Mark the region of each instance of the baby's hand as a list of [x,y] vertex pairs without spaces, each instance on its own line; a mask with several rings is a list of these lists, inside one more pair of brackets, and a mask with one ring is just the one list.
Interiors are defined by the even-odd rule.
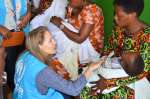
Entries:
[[108,57],[110,58],[114,55],[114,51],[111,51],[113,52],[109,53]]

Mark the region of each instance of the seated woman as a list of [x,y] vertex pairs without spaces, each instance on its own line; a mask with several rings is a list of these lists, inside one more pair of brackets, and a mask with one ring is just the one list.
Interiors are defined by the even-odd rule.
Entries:
[[[31,30],[36,28],[40,26],[47,26],[50,31],[53,37],[57,43],[57,49],[56,57],[57,57],[59,61],[56,62],[59,64],[63,64],[65,67],[70,74],[71,79],[74,80],[78,77],[78,62],[77,58],[76,51],[73,51],[72,48],[75,49],[79,48],[78,47],[78,45],[73,42],[70,41],[59,28],[58,28],[52,23],[48,21],[52,18],[50,17],[54,16],[61,17],[63,20],[65,17],[66,7],[68,2],[66,1],[68,0],[40,0],[39,7],[40,12],[41,10],[41,14],[39,14],[34,18],[31,21]],[[66,67],[70,66],[68,70]],[[67,51],[67,55],[66,53]],[[60,13],[57,13],[58,12]]]
[[13,99],[60,99],[64,99],[62,93],[75,96],[79,94],[81,90],[85,85],[87,83],[87,79],[91,76],[93,71],[99,67],[103,62],[103,60],[96,63],[91,64],[89,67],[77,80],[73,81],[62,78],[62,75],[58,74],[56,70],[53,68],[57,68],[57,64],[55,67],[50,63],[53,61],[53,56],[56,52],[56,45],[51,35],[46,27],[40,27],[30,32],[29,35],[26,40],[26,45],[27,49],[19,58],[16,64],[15,79],[14,78],[15,84],[15,89],[13,95]]
[[[99,60],[101,49],[103,48],[104,30],[104,26],[103,28],[104,23],[104,19],[102,11],[102,9],[95,4],[93,4],[87,0],[70,0],[69,3],[66,14],[67,14],[66,17],[68,21],[75,29],[73,29],[74,31],[66,26],[65,21],[63,21],[63,19],[56,17],[52,17],[51,22],[55,24],[58,28],[59,28],[64,32],[60,32],[65,34],[64,38],[58,36],[58,38],[56,38],[64,43],[63,45],[67,48],[62,50],[64,50],[63,55],[62,55],[59,57],[58,57],[61,61],[62,62],[66,62],[63,64],[69,63],[70,61],[68,62],[68,59],[72,60],[74,63],[78,65],[79,64],[83,66],[85,64],[95,61]],[[63,65],[66,66],[70,66],[68,67],[65,68],[70,72],[68,73],[76,72],[73,70],[77,70],[78,69],[70,70],[70,67],[72,65]],[[64,42],[60,39],[66,39],[65,36],[71,42],[75,42],[69,44],[68,42]],[[69,57],[70,52],[74,57],[70,59],[71,55]],[[68,51],[69,47],[68,49],[69,46],[73,47],[69,49],[72,49]],[[59,47],[61,48],[60,50],[63,48]],[[68,57],[67,59],[65,58]]]
[[[144,7],[144,1],[142,0],[114,0],[115,14],[115,21],[118,26],[116,27],[115,28],[113,33],[109,40],[108,44],[104,47],[104,55],[106,55],[112,51],[113,50],[115,51],[115,55],[118,56],[120,56],[121,55],[123,51],[132,51],[136,52],[140,54],[144,61],[144,70],[145,72],[149,72],[150,70],[150,33],[150,26],[149,26],[141,21],[140,19],[139,21],[139,16],[142,12]],[[114,79],[107,81],[108,80],[104,80],[105,83],[106,81],[108,86],[123,86],[125,85],[136,81],[140,75],[138,75],[134,77],[130,77],[130,76],[125,79]],[[124,91],[122,90],[124,89],[120,89],[120,92]],[[147,76],[146,74],[145,76]],[[131,79],[132,78],[134,79]]]

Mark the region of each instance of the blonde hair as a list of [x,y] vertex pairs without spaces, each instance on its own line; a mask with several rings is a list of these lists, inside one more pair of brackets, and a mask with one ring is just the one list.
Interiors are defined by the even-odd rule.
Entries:
[[26,39],[26,46],[28,51],[44,63],[48,66],[52,67],[53,70],[64,78],[66,79],[70,79],[69,74],[65,69],[63,65],[57,61],[58,60],[52,59],[52,56],[54,55],[49,55],[45,54],[42,50],[41,51],[39,45],[43,43],[44,39],[44,37],[45,33],[49,30],[45,27],[41,26],[37,28],[30,32],[27,38]]
[[27,50],[35,56],[46,64],[50,64],[49,63],[51,59],[51,56],[53,55],[46,55],[41,49],[40,51],[39,45],[43,43],[44,39],[44,35],[46,31],[47,33],[48,29],[46,27],[42,26],[39,27],[31,31],[26,39],[26,44]]

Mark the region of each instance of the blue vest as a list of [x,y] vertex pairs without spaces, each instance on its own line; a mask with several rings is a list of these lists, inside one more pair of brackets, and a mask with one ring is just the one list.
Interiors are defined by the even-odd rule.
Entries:
[[[12,3],[13,9],[11,9],[15,11],[14,12],[16,11],[16,2],[20,1],[20,5],[21,7],[19,15],[22,16],[24,16],[26,14],[27,10],[27,0],[9,0],[13,2]],[[8,21],[4,18],[6,18],[6,14],[10,14],[6,12],[6,6],[4,2],[4,0],[0,0],[0,25],[3,25],[4,27],[5,21]],[[29,31],[29,23],[24,29],[23,27],[23,32],[27,35]]]
[[16,64],[15,75],[14,82],[15,80],[15,89],[13,95],[13,99],[64,99],[61,93],[60,93],[54,89],[50,88],[49,89],[47,94],[45,95],[41,95],[38,91],[36,87],[36,81],[35,83],[36,76],[40,71],[46,67],[47,66],[31,54],[28,52],[26,52],[22,54],[18,60]]

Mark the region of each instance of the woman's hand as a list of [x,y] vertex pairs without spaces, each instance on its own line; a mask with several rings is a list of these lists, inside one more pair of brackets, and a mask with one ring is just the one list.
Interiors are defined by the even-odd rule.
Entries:
[[27,2],[27,11],[25,15],[21,17],[18,23],[17,24],[17,30],[21,30],[27,25],[31,18],[31,4],[28,0]]
[[97,81],[90,82],[91,84],[95,84],[95,85],[91,87],[91,95],[97,95],[102,93],[102,91],[108,87],[108,83],[107,79],[106,79],[100,75],[98,73],[98,75],[100,79]]
[[59,27],[61,24],[62,19],[58,17],[55,16],[51,18],[50,22],[51,22],[57,26]]
[[115,87],[114,79],[115,80],[117,79],[114,78],[110,79],[106,79],[100,75],[98,73],[98,75],[100,79],[97,81],[90,82],[91,84],[95,84],[95,85],[91,87],[91,95],[95,95],[100,94],[102,93],[104,89],[108,89],[114,87]]
[[90,78],[93,73],[93,71],[97,69],[103,64],[105,60],[104,59],[100,59],[102,60],[95,62],[97,63],[91,63],[91,64],[88,68],[84,74],[86,78],[86,79]]
[[11,37],[11,33],[9,29],[3,26],[1,26],[0,29],[0,31],[4,39],[7,39]]
[[96,70],[97,69],[104,63],[105,59],[102,59],[94,63],[91,63],[90,67],[89,65],[89,70],[92,71]]
[[19,21],[17,26],[17,30],[21,30],[27,25],[30,20],[31,16],[31,14],[26,14],[25,16],[21,17]]

